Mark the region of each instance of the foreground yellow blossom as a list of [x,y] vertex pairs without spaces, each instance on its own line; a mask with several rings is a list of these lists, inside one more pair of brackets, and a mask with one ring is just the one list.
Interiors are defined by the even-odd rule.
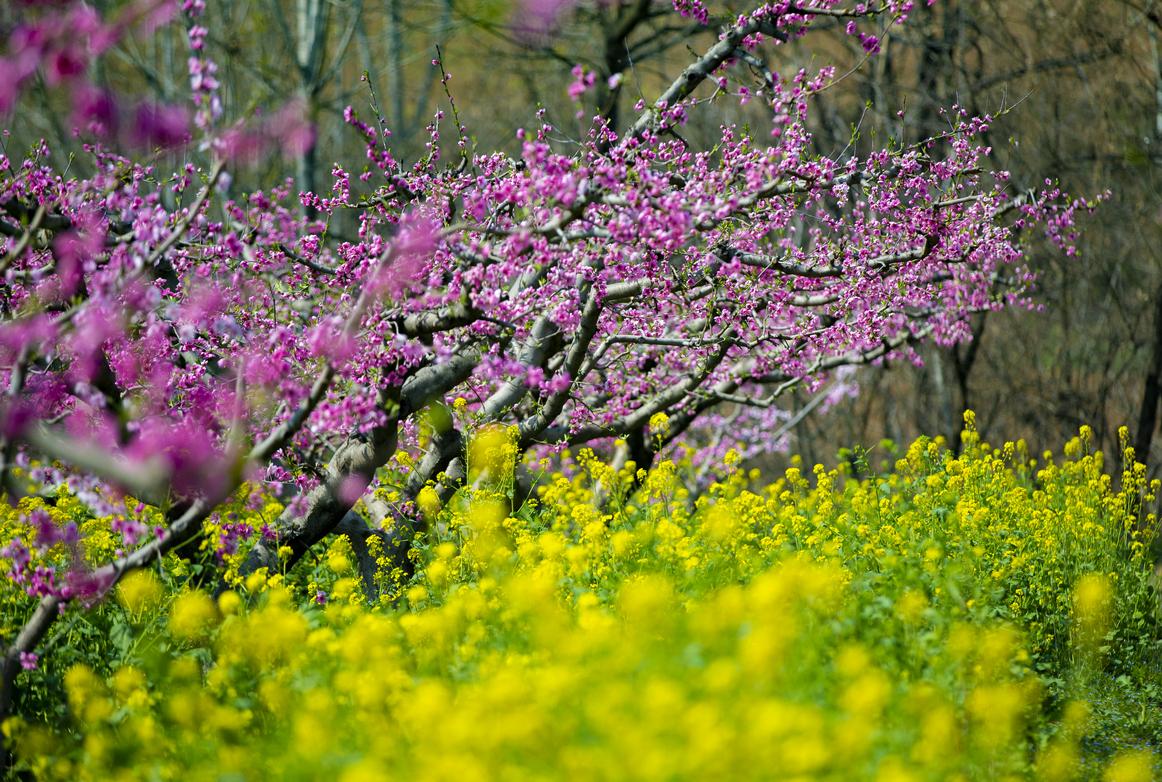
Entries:
[[100,621],[132,620],[132,642],[70,667],[62,677],[69,719],[45,726],[24,718],[5,726],[26,769],[43,779],[503,779],[1090,780],[1138,782],[1156,778],[1162,721],[1151,698],[1162,692],[1158,606],[1148,549],[1155,525],[1140,501],[1157,491],[1131,464],[1116,493],[1084,436],[1069,444],[1065,461],[1033,460],[1022,443],[992,449],[968,430],[965,451],[954,458],[936,441],[921,439],[899,454],[893,472],[857,480],[845,469],[793,467],[773,485],[755,486],[732,455],[714,483],[699,489],[684,458],[639,475],[635,465],[605,465],[590,451],[579,452],[574,472],[545,475],[534,503],[512,507],[511,433],[488,429],[469,442],[473,483],[443,505],[420,498],[430,525],[417,543],[415,576],[379,573],[376,585],[385,599],[369,603],[351,542],[343,537],[320,546],[297,573],[253,575],[216,598],[149,573],[127,579]]

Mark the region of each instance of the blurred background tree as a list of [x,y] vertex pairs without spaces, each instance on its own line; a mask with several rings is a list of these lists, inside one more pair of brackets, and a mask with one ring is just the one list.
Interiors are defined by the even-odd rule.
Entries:
[[[1117,426],[1131,425],[1141,458],[1158,471],[1157,426],[1158,376],[1162,366],[1162,281],[1159,174],[1162,134],[1162,62],[1158,49],[1159,13],[1158,3],[950,2],[916,9],[912,25],[888,31],[870,68],[853,74],[844,93],[829,97],[836,103],[861,99],[868,108],[855,133],[870,140],[888,135],[908,143],[947,126],[939,108],[959,103],[972,113],[996,115],[990,136],[998,164],[1010,170],[1017,188],[1036,186],[1047,171],[1070,193],[1096,194],[1108,189],[1112,196],[1085,222],[1077,257],[1069,258],[1034,245],[1030,250],[1042,312],[1007,311],[978,317],[975,341],[949,350],[923,347],[924,367],[898,366],[863,372],[863,392],[836,415],[805,419],[799,430],[800,449],[823,457],[835,441],[867,443],[884,436],[903,442],[920,433],[942,433],[957,442],[963,408],[975,408],[985,436],[1026,439],[1035,444],[1064,441],[1084,422],[1094,425],[1099,445],[1117,454]],[[846,144],[854,130],[828,122],[825,113],[816,131],[821,143]]]

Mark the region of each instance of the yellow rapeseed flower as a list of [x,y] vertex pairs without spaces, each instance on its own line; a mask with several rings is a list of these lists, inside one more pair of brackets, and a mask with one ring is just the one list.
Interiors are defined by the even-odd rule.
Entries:
[[1115,756],[1106,769],[1102,778],[1104,782],[1150,782],[1158,778],[1154,775],[1156,760],[1153,754],[1144,750],[1132,750],[1122,752]]
[[1114,594],[1109,578],[1101,573],[1089,573],[1079,579],[1073,590],[1073,600],[1075,640],[1085,653],[1092,653],[1100,644],[1111,625]]
[[1037,778],[1046,782],[1070,782],[1077,778],[1080,767],[1080,754],[1076,746],[1067,742],[1054,741],[1047,745],[1038,755],[1035,768]]
[[651,434],[659,437],[664,436],[669,432],[670,422],[669,416],[663,412],[657,412],[652,415],[648,422],[648,427]]
[[434,520],[438,515],[441,509],[441,504],[439,496],[435,489],[430,486],[424,486],[417,495],[416,500],[417,505],[426,520],[430,522]]
[[169,623],[169,630],[172,636],[179,639],[194,642],[204,640],[209,634],[218,620],[217,606],[209,595],[199,590],[190,590],[179,595],[171,608]]
[[218,606],[220,613],[224,616],[230,616],[238,613],[242,607],[242,599],[236,592],[227,590],[218,596]]
[[163,586],[152,570],[143,569],[131,572],[119,582],[117,590],[117,599],[134,619],[141,618],[148,612],[158,606],[163,596]]
[[467,451],[469,479],[473,481],[481,480],[500,481],[511,478],[515,460],[516,450],[513,438],[507,427],[496,425],[490,425],[479,430],[470,440]]

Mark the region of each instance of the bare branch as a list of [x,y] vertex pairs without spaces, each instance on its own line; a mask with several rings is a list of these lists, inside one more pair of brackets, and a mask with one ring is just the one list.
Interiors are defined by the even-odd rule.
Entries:
[[173,230],[153,251],[148,258],[145,265],[150,266],[156,265],[173,246],[182,238],[207,202],[224,170],[225,164],[224,159],[219,159],[214,164],[207,181],[193,203],[186,211]]
[[133,461],[111,453],[105,448],[78,441],[43,423],[38,423],[29,428],[22,438],[31,446],[46,456],[87,472],[124,489],[134,496],[154,505],[161,505],[167,492],[171,476],[169,471],[159,460]]
[[0,261],[0,275],[2,275],[9,265],[22,256],[28,247],[32,237],[40,227],[46,215],[46,205],[41,202],[28,226],[19,239]]

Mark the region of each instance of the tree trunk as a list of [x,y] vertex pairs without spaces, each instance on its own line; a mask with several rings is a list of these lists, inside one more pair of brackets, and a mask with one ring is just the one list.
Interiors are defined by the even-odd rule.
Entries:
[[1154,337],[1151,364],[1145,382],[1139,412],[1138,425],[1134,445],[1137,460],[1145,464],[1149,463],[1152,441],[1157,422],[1160,397],[1162,393],[1162,286],[1155,292]]

